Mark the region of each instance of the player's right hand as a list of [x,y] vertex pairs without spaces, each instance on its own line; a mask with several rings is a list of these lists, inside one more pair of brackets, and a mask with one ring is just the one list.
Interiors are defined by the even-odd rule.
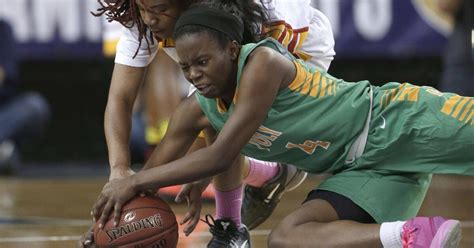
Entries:
[[132,170],[133,169],[127,168],[125,169],[111,169],[111,172],[109,177],[109,181],[111,181],[115,179],[121,179],[132,175],[136,173]]
[[131,176],[120,179],[115,179],[106,183],[103,188],[92,208],[91,216],[93,216],[93,220],[98,222],[99,228],[103,228],[106,222],[109,218],[109,216],[113,215],[114,225],[115,227],[119,223],[121,212],[122,206],[139,193],[134,183],[136,180]]
[[76,248],[94,248],[96,247],[94,242],[93,231],[94,226],[91,226],[87,232],[83,234],[81,238],[79,240],[76,245]]

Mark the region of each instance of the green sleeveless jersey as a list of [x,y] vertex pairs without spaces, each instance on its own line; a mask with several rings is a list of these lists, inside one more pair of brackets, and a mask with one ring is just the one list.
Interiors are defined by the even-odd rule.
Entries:
[[301,60],[295,58],[289,53],[275,40],[269,38],[257,43],[252,43],[243,46],[240,52],[238,68],[236,96],[233,103],[226,109],[219,99],[209,99],[204,97],[197,91],[195,95],[204,113],[214,128],[219,132],[233,112],[238,94],[239,81],[247,59],[250,53],[259,46],[264,46],[274,49],[293,61],[297,71],[295,78],[288,87],[279,91],[266,118],[257,131],[242,150],[243,155],[262,160],[280,162],[291,164],[305,171],[313,173],[334,172],[344,169],[345,159],[353,142],[361,133],[368,116],[370,101],[369,91],[371,86],[368,81],[353,83],[337,79],[318,68],[310,68]]

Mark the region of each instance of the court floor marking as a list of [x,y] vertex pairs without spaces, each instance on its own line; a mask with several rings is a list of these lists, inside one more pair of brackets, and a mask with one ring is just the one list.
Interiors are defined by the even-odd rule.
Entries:
[[[0,238],[0,243],[5,243],[26,242],[35,242],[58,241],[65,241],[78,240],[82,237],[79,235],[73,235],[69,236],[47,236],[15,237],[6,237]],[[256,230],[250,231],[250,236],[265,236],[270,234],[271,230],[264,229],[262,230]],[[192,234],[191,233],[190,237],[209,237],[212,235],[208,232],[196,232]],[[474,220],[467,221],[461,221],[461,227],[466,228],[474,228]]]
[[[8,237],[0,238],[0,243],[5,243],[26,242],[35,242],[58,241],[65,241],[78,240],[82,237],[80,235],[76,236],[74,235],[70,235],[72,236],[39,236],[33,237],[35,236],[29,237]],[[271,230],[255,230],[250,232],[251,236],[260,236],[269,235],[269,234]],[[194,233],[189,236],[191,237],[209,237],[212,235],[208,232],[197,232],[199,233]]]
[[[77,236],[71,235],[73,236],[52,236],[20,237],[10,237],[0,238],[0,243],[4,243],[25,242],[36,242],[57,241],[65,241],[78,240],[82,237],[81,236]],[[271,230],[256,230],[250,232],[251,236],[258,236],[269,235],[269,234]],[[208,232],[197,232],[199,233],[194,233],[189,236],[191,237],[209,237],[212,235]]]
[[0,217],[0,227],[5,226],[3,225],[22,224],[45,225],[54,225],[75,226],[87,226],[91,225],[92,221],[93,220],[75,219],[60,218],[35,216],[19,217],[10,216],[6,217]]
[[82,237],[80,236],[39,236],[35,237],[31,236],[33,237],[18,237],[0,238],[0,243],[8,243],[27,242],[37,242],[56,241],[63,241],[78,240]]

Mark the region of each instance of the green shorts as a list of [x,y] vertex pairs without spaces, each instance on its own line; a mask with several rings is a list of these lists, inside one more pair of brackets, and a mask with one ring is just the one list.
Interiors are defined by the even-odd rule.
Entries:
[[319,185],[318,189],[330,191],[346,196],[372,216],[377,223],[399,220],[406,220],[416,215],[421,205],[426,193],[431,180],[431,175],[427,174],[416,174],[396,175],[392,173],[365,170],[363,171],[350,171],[339,173],[328,178]]
[[407,84],[390,83],[380,87],[374,87],[374,99],[373,114],[370,124],[369,134],[364,153],[351,164],[347,165],[339,172],[322,183],[318,188],[341,194],[349,198],[365,210],[379,223],[388,221],[405,220],[416,215],[421,205],[430,183],[432,173],[474,175],[474,98],[464,97],[449,93],[441,93],[430,87],[420,87]]

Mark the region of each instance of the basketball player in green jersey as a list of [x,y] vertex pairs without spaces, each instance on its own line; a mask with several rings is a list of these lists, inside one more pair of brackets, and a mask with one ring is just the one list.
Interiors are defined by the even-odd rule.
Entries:
[[[164,80],[168,83],[181,74],[172,36],[176,18],[193,2],[204,2],[204,0],[147,0],[105,1],[99,0],[100,6],[97,15],[104,14],[110,21],[119,22],[125,26],[117,48],[114,69],[105,116],[105,130],[108,147],[111,172],[108,180],[125,177],[135,173],[129,168],[130,158],[129,154],[130,117],[134,100],[140,88],[145,69],[152,59],[154,65],[166,66],[166,73],[158,75],[162,80],[164,75],[172,76]],[[273,0],[257,1],[252,0],[226,1],[216,0],[212,2],[227,4],[238,4],[241,11],[245,13],[245,22],[257,33],[242,42],[254,42],[263,35],[270,35],[281,42],[292,53],[311,64],[327,70],[333,58],[334,52],[334,40],[329,20],[319,11],[311,7],[307,0],[287,1],[277,1]],[[261,161],[242,156],[236,162],[245,169],[244,184],[234,185],[222,188],[219,182],[226,182],[226,173],[221,173],[214,180],[217,218],[231,218],[239,227],[242,222],[251,230],[263,222],[277,205],[282,194],[295,188],[303,181],[307,174],[292,166],[280,163]],[[190,233],[199,221],[200,200],[191,201],[189,214],[183,218],[188,223],[184,229],[186,233]],[[194,183],[183,186],[176,200],[187,198],[189,194],[204,186]],[[92,235],[89,230],[80,243],[91,243]],[[162,46],[163,56],[155,56],[159,41]],[[242,210],[237,206],[236,201],[242,202]],[[233,199],[232,207],[228,206],[229,198]],[[195,143],[202,143],[203,138]],[[149,69],[146,75],[150,78]]]
[[[260,159],[290,163],[309,173],[333,173],[316,190],[311,192],[305,202],[275,227],[268,239],[268,247],[456,247],[460,240],[460,221],[436,217],[415,217],[429,185],[431,173],[474,174],[474,99],[450,93],[442,93],[430,87],[420,87],[409,84],[390,83],[376,88],[366,81],[354,83],[335,78],[316,67],[312,68],[292,56],[275,41],[270,38],[255,44],[241,45],[243,30],[239,12],[235,9],[218,9],[202,4],[188,10],[181,15],[175,26],[175,39],[179,62],[186,77],[199,91],[182,103],[171,119],[170,126],[161,146],[150,160],[151,165],[161,165],[126,178],[109,182],[104,188],[93,208],[93,217],[103,224],[113,211],[115,221],[119,219],[121,206],[140,191],[193,181],[212,176],[229,169],[233,159],[241,153]],[[213,129],[216,133],[213,144],[187,156],[183,153],[202,129]],[[235,173],[235,179],[228,184],[241,180],[242,176]],[[219,228],[219,222],[210,228]]]
[[[119,22],[125,27],[117,47],[114,70],[105,115],[105,131],[109,155],[110,172],[109,180],[121,178],[135,173],[130,169],[129,139],[130,133],[130,117],[132,113],[133,103],[141,86],[146,67],[148,67],[146,74],[149,79],[152,71],[154,81],[160,79],[169,83],[179,79],[181,74],[172,37],[174,25],[177,17],[193,3],[206,1],[202,0],[110,0],[106,1],[98,0],[100,4],[97,15],[105,15],[109,21]],[[228,4],[237,4],[240,10],[245,13],[244,24],[258,32],[259,37],[252,35],[242,41],[247,42],[254,42],[263,35],[270,35],[279,41],[295,55],[311,64],[316,65],[327,70],[334,56],[334,40],[330,23],[323,13],[311,7],[307,0],[285,1],[268,0],[262,1],[246,0],[216,1]],[[305,178],[306,174],[290,166],[280,163],[273,163],[246,158],[238,161],[248,171],[245,175],[246,191],[243,199],[242,220],[250,229],[256,227],[271,213],[270,209],[275,207],[281,194],[293,188]],[[238,188],[220,188],[218,183],[214,183],[217,215],[230,217],[240,224],[240,213],[223,211],[228,208],[220,203],[228,202],[226,196],[242,195],[242,185]],[[151,72],[148,66],[153,59],[152,67],[158,64],[165,73],[158,73],[155,67]],[[271,199],[267,197],[277,184],[281,185]],[[159,56],[155,56],[159,43],[162,47]],[[146,132],[160,137],[156,132]],[[187,191],[183,190],[179,195],[185,195]],[[202,138],[195,143],[203,143]],[[251,207],[247,202],[252,202]],[[176,105],[170,102],[170,106]],[[147,136],[153,139],[153,135]],[[171,111],[169,107],[166,112]]]

